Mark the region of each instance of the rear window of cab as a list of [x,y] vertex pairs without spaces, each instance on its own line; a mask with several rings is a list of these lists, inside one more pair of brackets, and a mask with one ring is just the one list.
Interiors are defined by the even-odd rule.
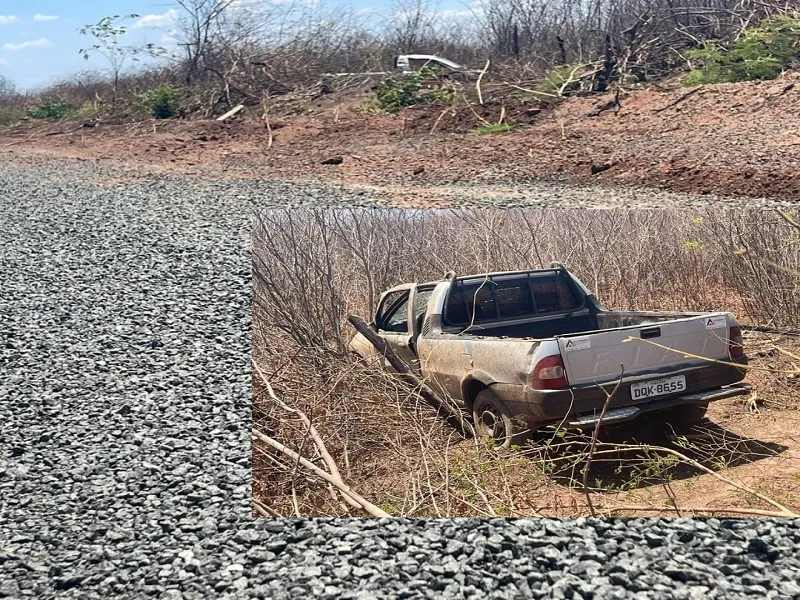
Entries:
[[520,319],[540,315],[574,311],[582,308],[582,299],[569,279],[558,273],[550,273],[544,274],[529,273],[525,274],[503,275],[486,278],[474,278],[457,281],[447,300],[444,313],[445,324],[453,326],[462,326],[474,323]]

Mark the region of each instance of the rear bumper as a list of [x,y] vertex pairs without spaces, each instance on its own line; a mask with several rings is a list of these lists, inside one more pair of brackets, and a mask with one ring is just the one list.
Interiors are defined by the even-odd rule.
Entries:
[[[685,395],[664,400],[654,400],[644,404],[607,410],[602,419],[603,425],[612,425],[632,420],[644,413],[667,409],[684,404],[706,404],[712,401],[749,394],[753,387],[746,383],[739,383],[712,391]],[[589,414],[567,421],[566,426],[570,428],[586,429],[595,427],[601,416],[600,412]]]
[[[615,422],[631,419],[643,413],[688,403],[704,403],[747,393],[750,389],[749,385],[733,386],[744,379],[747,371],[729,365],[710,363],[704,366],[691,365],[683,369],[673,369],[668,372],[654,372],[648,377],[654,379],[683,374],[686,378],[686,390],[678,393],[640,401],[631,400],[630,384],[643,380],[640,374],[623,381],[609,406],[603,421],[609,423],[613,415]],[[534,427],[551,422],[560,422],[566,418],[577,424],[585,421],[593,426],[606,401],[606,393],[597,385],[583,385],[560,390],[534,390],[526,386],[495,384],[493,388],[504,401],[514,416]],[[730,361],[740,365],[747,365],[747,357],[743,356]],[[610,393],[614,388],[616,381],[602,385]],[[637,410],[618,411],[633,408]]]

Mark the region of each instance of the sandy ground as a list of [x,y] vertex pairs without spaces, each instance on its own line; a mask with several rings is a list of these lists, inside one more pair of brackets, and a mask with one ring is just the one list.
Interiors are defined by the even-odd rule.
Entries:
[[[704,512],[726,508],[778,510],[766,502],[735,486],[746,486],[796,513],[800,513],[800,377],[796,374],[770,372],[766,370],[795,371],[800,367],[800,342],[794,339],[766,336],[746,342],[752,368],[745,380],[753,385],[753,395],[721,400],[710,405],[706,422],[696,427],[688,438],[689,448],[673,443],[660,441],[661,435],[654,431],[652,441],[638,437],[639,441],[673,448],[726,478],[728,483],[686,464],[669,469],[669,483],[643,481],[636,486],[637,471],[629,469],[617,474],[614,461],[605,469],[601,462],[592,472],[591,479],[603,478],[605,487],[617,485],[622,491],[597,494],[592,497],[600,513],[633,516],[675,515],[694,516],[725,514]],[[533,504],[543,516],[574,516],[585,513],[585,495],[568,482],[553,478],[546,487],[551,500]],[[642,428],[634,422],[610,436],[608,441],[619,442],[640,434]]]

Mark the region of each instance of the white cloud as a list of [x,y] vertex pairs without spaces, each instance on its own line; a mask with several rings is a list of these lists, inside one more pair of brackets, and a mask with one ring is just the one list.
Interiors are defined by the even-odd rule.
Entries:
[[133,29],[146,28],[157,28],[168,27],[174,24],[178,19],[178,11],[174,9],[169,9],[166,13],[145,15],[136,21],[132,27]]
[[22,42],[18,44],[6,43],[3,45],[3,49],[10,51],[17,51],[32,48],[44,48],[52,46],[52,42],[48,39],[44,37],[35,40],[30,40]]
[[168,50],[172,49],[177,47],[178,41],[177,39],[178,31],[174,29],[172,29],[163,34],[162,35],[158,43],[159,46],[163,47]]
[[36,21],[49,21],[58,20],[60,17],[56,15],[46,15],[38,13],[34,15],[33,20]]
[[4,25],[16,23],[19,21],[18,17],[12,15],[8,16],[0,15],[0,25]]

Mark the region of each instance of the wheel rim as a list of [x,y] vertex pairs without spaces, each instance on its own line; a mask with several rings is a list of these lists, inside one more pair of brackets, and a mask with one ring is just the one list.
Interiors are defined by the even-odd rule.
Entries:
[[480,414],[480,426],[484,434],[488,437],[498,441],[504,441],[506,436],[505,428],[502,417],[495,406],[487,405],[482,407]]

